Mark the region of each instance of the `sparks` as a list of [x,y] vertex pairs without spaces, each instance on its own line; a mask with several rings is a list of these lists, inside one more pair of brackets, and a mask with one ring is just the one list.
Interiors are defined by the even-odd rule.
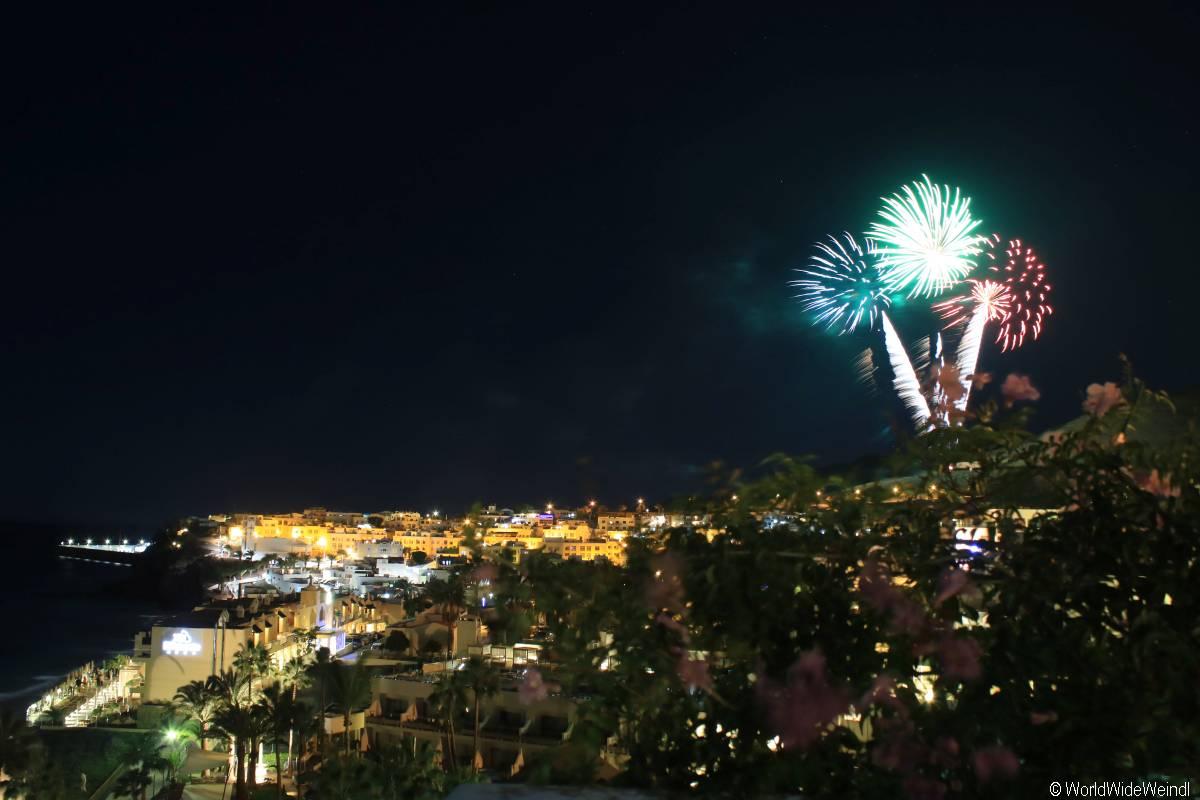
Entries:
[[806,276],[791,282],[799,291],[796,296],[801,302],[802,309],[814,313],[814,324],[822,324],[828,329],[840,328],[839,334],[851,333],[865,323],[868,328],[875,328],[880,313],[889,306],[890,301],[882,286],[874,263],[876,255],[875,244],[869,239],[864,240],[865,248],[860,246],[851,234],[845,232],[841,237],[829,236],[828,242],[817,243],[808,269],[795,270]]
[[932,183],[928,176],[923,175],[923,181],[903,186],[898,194],[883,198],[884,206],[878,214],[884,221],[872,223],[869,235],[878,243],[878,268],[886,288],[893,292],[907,291],[909,297],[923,296],[930,297],[945,291],[969,275],[975,267],[974,257],[980,253],[983,238],[971,232],[981,223],[970,216],[970,200],[957,189]]
[[1045,318],[1054,312],[1047,299],[1052,286],[1045,281],[1045,266],[1041,263],[1033,249],[1018,239],[1009,240],[1004,248],[1000,248],[1001,236],[994,234],[986,240],[986,255],[989,261],[989,273],[995,281],[1003,282],[1009,298],[1009,306],[1000,318],[1000,324],[996,341],[1006,351],[1018,348],[1028,339],[1037,339],[1043,330]]
[[1007,285],[993,280],[972,280],[970,292],[935,305],[934,310],[938,312],[946,322],[948,328],[966,324],[956,355],[956,365],[963,392],[953,405],[960,411],[965,411],[977,367],[979,354],[985,329],[989,322],[1003,320],[1010,312],[1012,305],[1011,294]]
[[830,236],[827,243],[818,243],[808,269],[796,270],[806,276],[791,282],[800,291],[797,295],[803,309],[814,314],[814,324],[820,324],[841,334],[852,333],[861,326],[868,329],[882,328],[885,346],[893,374],[893,386],[909,411],[919,431],[926,427],[930,414],[927,402],[921,393],[919,380],[901,340],[887,314],[891,302],[875,263],[877,252],[873,240],[866,238],[862,247],[849,232],[840,237]]

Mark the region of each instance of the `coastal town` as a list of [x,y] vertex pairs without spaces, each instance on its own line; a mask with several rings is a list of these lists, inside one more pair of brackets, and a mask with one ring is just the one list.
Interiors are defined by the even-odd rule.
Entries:
[[[184,520],[157,545],[168,550],[194,549],[224,566],[227,576],[209,587],[209,597],[187,612],[165,615],[146,630],[132,632],[129,652],[79,667],[27,708],[28,723],[45,726],[153,729],[172,724],[180,696],[192,685],[205,685],[240,666],[249,653],[257,653],[264,666],[247,689],[258,692],[290,669],[294,679],[321,654],[335,663],[364,665],[377,671],[366,706],[349,715],[330,711],[324,720],[326,734],[353,739],[352,748],[399,742],[405,735],[443,746],[443,724],[430,704],[439,676],[476,662],[495,666],[500,690],[483,702],[475,759],[480,769],[514,771],[528,754],[565,739],[575,714],[572,698],[550,690],[539,669],[554,668],[547,656],[545,632],[534,624],[510,638],[489,631],[490,577],[497,563],[513,565],[536,558],[622,567],[630,543],[685,524],[712,536],[711,515],[672,513],[648,506],[640,497],[631,507],[608,510],[593,501],[579,508],[559,509],[552,504],[519,512],[491,505],[457,517],[434,511],[336,512],[317,507],[290,514],[222,514]],[[152,546],[145,540],[71,538],[60,542],[60,557],[126,566]],[[214,762],[229,757],[200,753],[176,766],[180,776],[195,767],[194,781],[217,780]],[[249,780],[277,781],[273,762],[262,754]],[[470,570],[464,592],[447,604],[421,598],[445,599],[447,585],[462,580],[462,569]],[[450,741],[446,746],[467,749],[465,741]],[[236,769],[220,774],[222,784]]]

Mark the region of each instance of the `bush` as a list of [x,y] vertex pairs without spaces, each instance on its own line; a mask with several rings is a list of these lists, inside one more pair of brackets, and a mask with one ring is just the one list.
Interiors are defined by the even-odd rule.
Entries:
[[[503,565],[493,584],[498,608],[513,614],[526,607],[543,613],[563,690],[584,698],[570,744],[593,764],[610,737],[625,757],[618,781],[628,785],[744,796],[801,793],[806,796],[1040,796],[1051,779],[1200,778],[1200,646],[1196,592],[1200,555],[1195,436],[1189,422],[1173,417],[1166,399],[1131,381],[1112,402],[1060,434],[1039,439],[1020,430],[1021,414],[989,414],[985,425],[932,432],[915,440],[903,455],[909,478],[858,485],[818,473],[801,462],[777,458],[765,479],[732,481],[710,507],[728,532],[711,540],[691,529],[672,530],[659,546],[643,541],[630,546],[628,568],[530,558],[518,568]],[[962,550],[955,533],[987,529],[991,539]],[[1173,434],[1161,441],[1140,435],[1165,421]],[[545,779],[570,780],[569,770]]]

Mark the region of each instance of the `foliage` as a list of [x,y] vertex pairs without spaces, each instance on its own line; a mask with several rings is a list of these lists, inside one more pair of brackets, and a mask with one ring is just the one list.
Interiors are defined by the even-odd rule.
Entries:
[[[1023,415],[990,403],[985,424],[932,432],[913,441],[902,456],[906,478],[855,485],[790,459],[776,458],[763,480],[736,475],[717,490],[706,509],[727,532],[712,539],[687,527],[629,548],[629,569],[531,558],[494,580],[497,605],[536,608],[549,634],[555,681],[582,702],[569,745],[594,768],[605,753],[621,760],[620,783],[726,795],[874,796],[906,791],[910,796],[1004,796],[1043,791],[1051,778],[1197,777],[1200,643],[1194,587],[1200,562],[1195,436],[1187,420],[1175,420],[1176,435],[1160,445],[1143,441],[1137,432],[1172,414],[1166,399],[1131,379],[1101,409],[1056,435],[1038,438],[1022,430]],[[956,548],[955,531],[991,530],[979,553]],[[569,761],[558,758],[554,780],[570,779]]]

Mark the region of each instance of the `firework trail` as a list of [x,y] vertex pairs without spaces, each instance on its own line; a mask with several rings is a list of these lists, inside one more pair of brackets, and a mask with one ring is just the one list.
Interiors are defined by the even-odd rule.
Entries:
[[989,263],[988,278],[973,281],[970,293],[934,305],[949,327],[966,324],[957,353],[957,364],[965,393],[955,404],[959,410],[965,410],[986,326],[991,322],[999,322],[996,340],[1004,352],[1020,347],[1028,338],[1035,339],[1041,334],[1045,318],[1054,312],[1047,300],[1051,287],[1045,280],[1045,268],[1031,248],[1018,239],[1009,240],[1001,249],[1002,237],[993,233],[985,242],[985,254]]
[[872,239],[864,239],[865,249],[847,232],[840,237],[830,236],[827,242],[818,243],[808,269],[796,270],[806,277],[792,281],[803,310],[814,314],[814,323],[841,334],[851,333],[860,327],[874,329],[877,324],[883,329],[885,348],[892,368],[894,387],[911,414],[918,429],[926,428],[930,416],[928,404],[921,392],[921,387],[903,344],[887,313],[890,299],[874,262],[878,254]]
[[933,306],[946,322],[947,328],[965,324],[965,330],[960,340],[956,355],[956,365],[963,393],[954,403],[956,410],[964,411],[967,405],[986,325],[990,322],[1003,319],[1009,312],[1011,299],[1007,285],[991,280],[972,280],[970,292]]

